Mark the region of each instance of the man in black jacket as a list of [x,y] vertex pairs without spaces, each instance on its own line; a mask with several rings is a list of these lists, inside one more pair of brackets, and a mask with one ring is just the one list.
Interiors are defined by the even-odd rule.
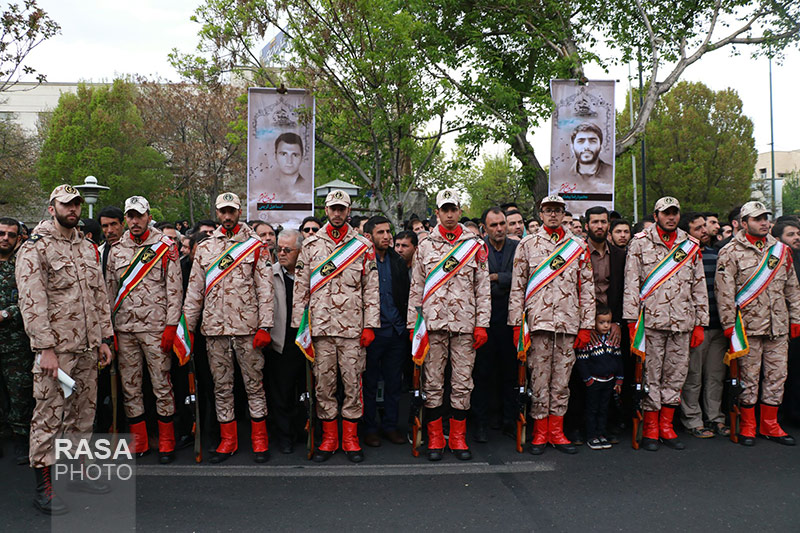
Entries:
[[515,395],[516,373],[516,352],[513,340],[513,328],[507,325],[508,319],[508,308],[514,255],[519,241],[507,238],[506,216],[500,207],[491,207],[484,212],[481,220],[486,234],[485,240],[488,248],[488,260],[491,288],[491,315],[487,343],[477,350],[473,373],[474,387],[471,400],[472,411],[477,423],[474,439],[478,442],[487,442],[491,411],[496,411],[497,419],[494,425],[499,429],[501,422],[504,431],[511,435],[515,433],[516,399]]
[[[375,254],[375,266],[379,275],[380,307],[380,328],[374,330],[376,339],[367,347],[367,359],[363,382],[365,435],[364,442],[367,446],[376,447],[381,445],[381,436],[395,444],[403,444],[407,440],[397,429],[399,414],[399,401],[402,387],[404,361],[410,356],[404,316],[408,303],[410,284],[406,263],[392,248],[391,226],[389,220],[381,216],[373,216],[364,224],[364,234],[372,241]],[[378,432],[377,409],[377,386],[381,376],[384,382],[383,401],[384,408],[380,423],[381,433]]]

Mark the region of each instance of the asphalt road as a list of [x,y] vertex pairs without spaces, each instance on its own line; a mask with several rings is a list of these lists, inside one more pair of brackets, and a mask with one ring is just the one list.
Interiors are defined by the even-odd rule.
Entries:
[[[221,465],[194,465],[191,448],[179,451],[175,464],[159,466],[154,455],[139,461],[136,478],[136,528],[141,531],[344,531],[379,530],[560,531],[705,531],[800,530],[800,447],[785,447],[759,439],[755,448],[744,448],[719,437],[702,441],[682,433],[687,449],[681,452],[663,448],[658,452],[633,451],[627,442],[605,451],[593,451],[582,445],[578,454],[570,457],[549,448],[541,457],[515,453],[513,441],[494,431],[488,444],[472,444],[474,460],[461,463],[448,453],[440,464],[411,456],[410,447],[384,443],[380,449],[366,448],[366,462],[352,466],[340,452],[322,466],[310,463],[299,445],[294,455],[275,453],[266,465],[254,465],[245,439],[240,439],[241,452]],[[0,461],[3,496],[0,500],[0,531],[49,531],[51,522],[33,509],[34,476],[28,467],[15,466],[7,456]],[[104,531],[102,521],[83,523],[82,531]],[[800,437],[800,426],[785,425],[790,433]],[[108,512],[97,495],[98,514]],[[52,530],[70,530],[55,521]]]

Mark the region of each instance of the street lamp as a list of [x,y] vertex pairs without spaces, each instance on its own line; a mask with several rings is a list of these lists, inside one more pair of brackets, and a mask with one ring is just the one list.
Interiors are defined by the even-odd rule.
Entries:
[[338,179],[327,183],[315,189],[316,196],[321,197],[326,197],[332,190],[339,189],[344,191],[352,198],[358,196],[361,187],[352,184]]
[[99,185],[97,179],[93,176],[87,176],[84,181],[85,184],[73,186],[81,192],[83,197],[89,208],[89,219],[93,218],[93,205],[98,201],[99,193],[105,190],[109,190],[110,187]]

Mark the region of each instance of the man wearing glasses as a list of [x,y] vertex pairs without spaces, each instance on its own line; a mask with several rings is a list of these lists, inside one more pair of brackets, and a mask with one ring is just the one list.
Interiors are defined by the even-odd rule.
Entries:
[[17,464],[24,465],[28,460],[28,446],[30,423],[34,404],[33,393],[33,377],[31,371],[34,356],[30,349],[30,342],[25,333],[18,305],[18,294],[15,276],[15,251],[20,238],[20,223],[12,218],[0,218],[0,335],[3,341],[0,345],[0,393],[8,398],[7,422],[14,435],[14,456]]

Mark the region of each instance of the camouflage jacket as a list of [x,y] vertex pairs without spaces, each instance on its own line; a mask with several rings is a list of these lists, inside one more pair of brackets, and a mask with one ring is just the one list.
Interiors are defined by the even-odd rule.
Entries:
[[423,296],[426,278],[444,256],[460,243],[475,238],[465,227],[461,226],[462,234],[452,245],[441,235],[438,229],[432,230],[429,236],[420,241],[413,260],[407,319],[407,327],[412,330],[417,318],[416,306],[422,306],[427,329],[431,331],[447,331],[453,333],[472,333],[476,327],[489,328],[491,316],[491,297],[488,264],[488,253],[485,243],[481,241],[481,249],[457,273],[423,303]]
[[251,237],[259,238],[250,228],[242,223],[238,232],[228,237],[220,225],[209,238],[198,244],[191,270],[183,308],[189,331],[194,331],[202,312],[201,332],[207,336],[236,335],[252,335],[259,329],[267,329],[273,327],[273,300],[274,296],[271,263],[264,247],[250,254],[230,271],[209,293],[205,295],[206,272],[225,251],[236,242],[243,242]]
[[106,281],[110,304],[112,311],[120,286],[120,279],[133,261],[143,248],[151,249],[152,245],[162,242],[168,245],[169,249],[163,257],[146,275],[122,302],[116,314],[111,314],[116,331],[129,333],[133,332],[162,331],[168,325],[176,325],[180,319],[182,296],[182,277],[177,246],[171,239],[155,228],[150,228],[148,237],[140,244],[135,243],[129,231],[125,232],[120,240],[111,247],[108,257]]
[[34,352],[53,347],[57,353],[72,353],[99,346],[102,340],[113,335],[107,294],[103,279],[99,253],[96,247],[76,229],[70,239],[62,236],[51,219],[41,223],[33,230],[32,235],[22,246],[17,255],[16,273],[20,309]]
[[[292,327],[299,327],[305,306],[309,306],[311,332],[313,336],[331,336],[349,338],[358,338],[364,328],[380,328],[380,308],[379,281],[374,254],[370,241],[356,232],[349,224],[344,224],[348,231],[338,244],[327,234],[327,224],[314,235],[304,239],[295,272],[292,318]],[[352,237],[368,245],[368,249],[341,272],[310,295],[310,283],[311,273],[323,263],[325,259],[345,245]]]
[[[761,294],[741,310],[742,319],[747,335],[763,335],[776,336],[789,334],[789,324],[800,324],[800,287],[794,272],[790,251],[788,259]],[[735,297],[737,292],[756,270],[768,248],[777,242],[770,234],[766,239],[766,245],[761,249],[747,240],[743,229],[725,246],[719,252],[715,282],[715,290],[720,321],[724,330],[734,326],[736,311]]]
[[[586,243],[567,230],[562,238],[555,243],[543,227],[535,233],[527,236],[520,241],[515,254],[512,276],[508,323],[512,326],[520,326],[523,310],[527,310],[527,320],[531,331],[549,331],[576,335],[579,329],[593,329],[595,325],[595,296],[592,266]],[[568,267],[537,292],[525,304],[525,294],[529,278],[539,265],[569,238],[580,244],[582,252]]]
[[[645,327],[664,331],[689,332],[696,326],[707,326],[709,322],[708,297],[702,258],[699,252],[691,261],[683,266],[651,294],[645,302]],[[670,249],[662,241],[657,231],[657,227],[654,223],[646,230],[636,234],[629,244],[625,272],[625,283],[623,301],[623,320],[637,321],[639,313],[639,293],[641,285],[659,262],[670,253]],[[683,230],[677,229],[677,235],[673,247],[688,239],[693,239]]]
[[0,331],[4,337],[15,332],[23,332],[23,324],[18,303],[18,293],[15,275],[16,254],[12,254],[8,260],[4,261],[0,261],[0,311],[5,311],[9,314],[8,318],[4,319],[0,322]]

